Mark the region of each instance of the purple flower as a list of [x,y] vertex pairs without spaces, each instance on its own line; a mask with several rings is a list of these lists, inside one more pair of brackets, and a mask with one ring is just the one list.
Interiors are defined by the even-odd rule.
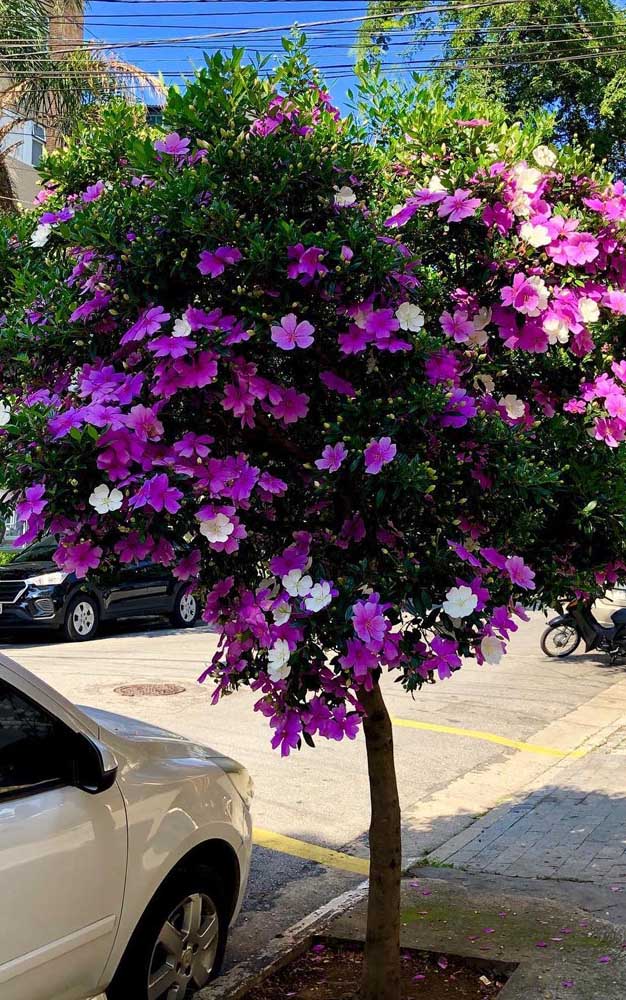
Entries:
[[399,210],[385,220],[384,224],[386,228],[396,227],[400,227],[404,225],[414,216],[421,206],[421,202],[414,198],[410,198]]
[[296,389],[292,388],[288,388],[280,391],[280,395],[278,400],[274,405],[272,409],[273,416],[278,420],[282,420],[284,424],[294,423],[306,416],[308,409],[309,398],[306,394],[298,393]]
[[466,218],[474,215],[481,203],[480,198],[470,198],[471,191],[468,189],[462,189],[458,188],[453,194],[444,198],[439,207],[438,214],[440,218],[448,218],[448,222],[459,222]]
[[172,572],[174,577],[182,581],[187,581],[198,577],[200,571],[201,561],[201,554],[199,549],[193,549],[190,553],[183,557],[180,561],[174,568]]
[[182,492],[174,487],[170,486],[167,475],[163,473],[155,476],[145,482],[141,488],[129,502],[130,506],[135,509],[148,505],[156,512],[167,511],[172,514],[176,513],[180,508],[180,500],[183,496]]
[[453,671],[460,669],[462,665],[462,661],[458,655],[458,644],[453,640],[439,636],[435,636],[431,641],[432,658],[427,661],[428,667],[437,670],[440,681],[451,677]]
[[460,428],[466,425],[477,413],[477,409],[474,398],[468,394],[466,390],[459,388],[452,389],[452,391],[444,412],[440,419],[440,423],[442,427],[449,427]]
[[145,559],[153,551],[153,540],[149,537],[143,541],[137,531],[131,531],[130,533],[117,541],[113,548],[122,563],[129,563]]
[[320,373],[320,381],[330,390],[349,397],[354,397],[356,393],[354,386],[349,382],[343,379],[331,371],[325,371]]
[[535,589],[534,572],[526,565],[521,557],[517,556],[512,556],[506,559],[505,565],[505,569],[513,584],[524,589],[532,590]]
[[202,251],[197,265],[198,269],[202,275],[215,278],[223,274],[227,266],[235,265],[242,260],[242,253],[236,248],[226,246],[222,246],[217,248],[214,252],[206,251]]
[[171,318],[170,314],[164,311],[163,307],[159,305],[145,309],[140,315],[136,322],[130,327],[122,337],[120,343],[123,345],[130,342],[140,341],[157,332],[163,324]]
[[184,156],[189,152],[190,141],[188,138],[182,139],[178,133],[174,132],[169,134],[163,139],[158,140],[154,142],[154,149],[158,152],[173,156],[180,157]]
[[45,489],[44,483],[41,483],[25,488],[25,499],[17,504],[16,510],[17,516],[20,520],[29,521],[35,516],[40,515],[49,502],[44,499]]
[[365,329],[367,333],[374,337],[377,342],[389,339],[391,334],[399,329],[400,325],[399,321],[396,317],[393,309],[386,309],[372,310],[368,315],[365,321]]
[[105,191],[104,181],[100,180],[94,184],[87,187],[82,195],[82,201],[85,203],[93,202],[99,199]]
[[80,579],[84,578],[90,569],[97,569],[102,556],[102,549],[88,541],[72,544],[61,544],[53,555],[54,562],[62,569],[69,573],[75,573],[76,577]]
[[365,463],[365,473],[374,475],[379,474],[384,465],[389,464],[395,457],[397,450],[396,446],[389,437],[383,437],[378,440],[372,439],[366,448],[364,453]]
[[85,320],[94,313],[104,308],[112,300],[112,294],[104,292],[100,289],[97,289],[93,298],[85,301],[74,310],[69,318],[71,322],[76,322],[80,320]]
[[300,278],[301,284],[307,284],[316,277],[322,277],[328,273],[328,268],[323,262],[326,252],[322,248],[314,246],[307,248],[302,244],[298,244],[288,247],[288,255],[289,263],[287,267],[287,274],[290,279],[296,279]]
[[271,339],[281,350],[290,351],[297,347],[303,349],[312,345],[314,341],[313,335],[315,327],[307,321],[299,322],[297,317],[293,312],[281,318],[280,325],[271,325]]
[[349,639],[347,642],[347,653],[340,657],[339,661],[346,669],[351,670],[356,679],[362,679],[367,677],[370,672],[376,669],[379,665],[379,658],[377,654],[371,650],[362,642],[358,639]]
[[274,715],[270,722],[270,726],[275,730],[271,743],[273,749],[280,747],[282,757],[289,756],[291,749],[297,748],[300,743],[302,728],[302,723],[298,714],[295,710],[289,709],[282,715]]
[[373,646],[378,647],[382,644],[389,626],[388,622],[381,610],[377,594],[372,594],[368,600],[358,602],[352,607],[353,614],[352,621],[354,630],[359,639],[371,648]]
[[125,424],[135,432],[142,441],[157,440],[162,436],[164,430],[163,425],[158,419],[156,412],[153,408],[140,404],[133,407],[125,419]]
[[348,455],[348,451],[342,441],[333,446],[327,445],[323,450],[322,457],[314,462],[316,467],[321,470],[325,469],[331,472],[336,472]]

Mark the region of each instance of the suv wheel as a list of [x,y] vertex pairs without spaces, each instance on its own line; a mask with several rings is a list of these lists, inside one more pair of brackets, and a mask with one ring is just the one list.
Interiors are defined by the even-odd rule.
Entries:
[[193,593],[188,592],[183,587],[176,596],[174,607],[170,617],[171,622],[175,627],[182,628],[192,627],[196,623],[198,616],[198,603],[197,599]]
[[127,948],[114,979],[106,993],[108,1000],[166,1000],[187,1000],[211,981],[219,972],[225,951],[228,921],[224,895],[217,874],[210,868],[198,867],[197,869],[175,873],[168,879],[148,908]]
[[99,624],[99,613],[96,601],[90,596],[86,594],[78,594],[69,604],[63,629],[66,638],[70,641],[78,642],[92,639],[97,632]]

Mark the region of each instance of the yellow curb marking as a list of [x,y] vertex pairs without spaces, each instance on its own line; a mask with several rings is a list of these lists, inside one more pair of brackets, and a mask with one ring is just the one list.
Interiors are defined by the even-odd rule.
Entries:
[[589,749],[577,749],[569,751],[552,747],[547,747],[532,743],[510,739],[493,733],[475,730],[397,718],[392,718],[393,725],[398,727],[409,728],[466,737],[510,747],[522,751],[543,755],[561,758],[565,757],[572,758],[580,758],[588,755]]
[[318,863],[328,867],[367,876],[369,872],[369,860],[353,856],[259,828],[253,828],[253,842],[257,845],[264,848]]

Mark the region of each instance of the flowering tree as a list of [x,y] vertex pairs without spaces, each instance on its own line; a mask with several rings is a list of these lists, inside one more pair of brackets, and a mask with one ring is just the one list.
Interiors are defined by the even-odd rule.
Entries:
[[56,563],[81,578],[147,557],[172,568],[181,585],[205,590],[204,620],[221,626],[220,645],[202,679],[214,683],[214,700],[244,684],[253,688],[281,755],[320,739],[353,739],[364,727],[372,798],[370,902],[364,1000],[398,1000],[400,823],[390,723],[379,683],[388,672],[411,693],[433,679],[446,680],[469,658],[497,665],[530,600],[546,605],[570,591],[591,595],[625,570],[623,440],[626,434],[626,364],[619,349],[626,311],[625,188],[586,167],[581,155],[537,143],[542,125],[508,128],[495,108],[491,118],[462,116],[419,90],[404,93],[379,81],[363,81],[359,120],[342,119],[298,50],[269,82],[236,54],[214,57],[184,95],[172,92],[167,111],[170,132],[155,140],[133,139],[112,175],[67,191],[66,174],[78,168],[60,158],[46,203],[0,244],[4,267],[0,439],[6,486],[20,495],[19,514],[29,524],[23,542],[53,531],[59,538]]

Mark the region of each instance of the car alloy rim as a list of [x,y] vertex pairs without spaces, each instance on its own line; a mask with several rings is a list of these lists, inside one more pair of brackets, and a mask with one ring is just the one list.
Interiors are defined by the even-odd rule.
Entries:
[[93,628],[95,624],[95,613],[91,604],[85,601],[81,601],[76,606],[72,614],[72,621],[75,631],[80,635],[87,635]]
[[195,893],[182,900],[170,914],[160,930],[151,958],[148,975],[147,1000],[183,1000],[190,983],[195,990],[207,984],[214,966],[217,953],[219,936],[219,918],[215,905],[209,896],[203,893]]
[[193,594],[184,594],[180,601],[179,609],[181,618],[186,622],[190,622],[194,620],[196,613],[196,600]]

